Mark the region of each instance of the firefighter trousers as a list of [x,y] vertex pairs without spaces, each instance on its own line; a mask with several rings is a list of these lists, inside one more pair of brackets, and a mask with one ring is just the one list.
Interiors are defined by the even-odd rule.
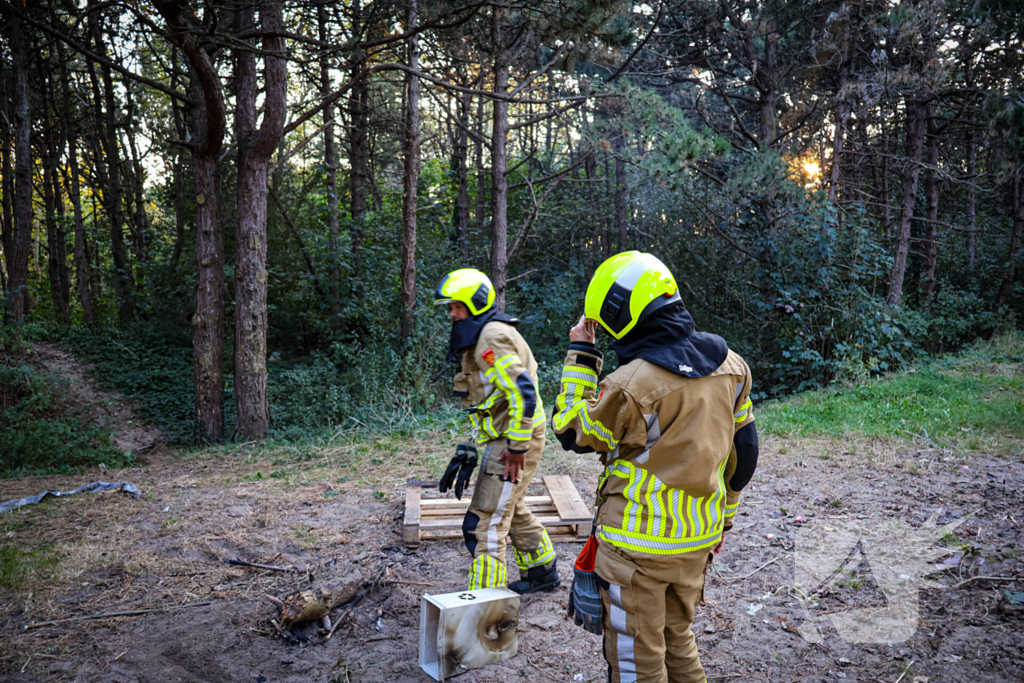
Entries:
[[609,667],[609,683],[705,683],[706,679],[691,627],[696,609],[703,599],[705,571],[711,556],[707,550],[682,554],[661,556],[635,553],[602,542],[597,555],[596,572],[600,579],[603,608],[602,616],[604,655]]
[[521,575],[536,567],[549,568],[555,559],[555,552],[547,532],[529,509],[524,500],[527,489],[538,468],[546,438],[545,425],[541,424],[534,429],[525,458],[525,466],[520,472],[518,484],[503,479],[505,463],[497,460],[507,445],[507,440],[503,438],[487,442],[483,448],[482,462],[470,505],[463,521],[463,534],[467,548],[474,558],[469,571],[468,588],[472,590],[481,588],[506,586],[508,582],[505,560],[507,539],[511,538]]

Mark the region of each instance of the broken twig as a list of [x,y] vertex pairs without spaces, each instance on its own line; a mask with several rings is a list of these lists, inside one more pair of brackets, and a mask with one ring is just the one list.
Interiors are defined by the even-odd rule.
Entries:
[[777,557],[762,565],[756,569],[752,572],[744,576],[739,578],[738,580],[743,580],[747,579],[751,577],[766,567],[776,562],[782,558]]
[[127,616],[133,616],[164,611],[182,609],[189,607],[207,606],[213,603],[209,601],[191,603],[187,604],[138,610],[117,611],[99,614],[74,617],[27,624],[23,628],[27,630],[60,623],[89,620]]
[[299,571],[295,566],[284,567],[255,563],[234,559],[228,559],[223,562],[232,565],[236,565],[275,571],[293,573]]
[[964,585],[975,581],[986,580],[991,581],[1010,582],[1019,580],[1023,580],[1019,577],[985,576],[975,576],[964,580],[952,586],[952,589],[957,589]]
[[406,581],[402,580],[388,580],[383,582],[390,585],[393,584],[406,585],[423,586],[427,586],[431,587],[436,585],[436,584],[428,582]]
[[335,631],[354,609],[357,604],[361,601],[363,594],[359,594],[345,611],[334,623],[331,629],[324,638],[325,642],[330,639]]

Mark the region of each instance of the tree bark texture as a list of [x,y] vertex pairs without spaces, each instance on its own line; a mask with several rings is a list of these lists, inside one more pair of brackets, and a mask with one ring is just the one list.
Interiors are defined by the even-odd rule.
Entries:
[[890,273],[887,294],[887,303],[894,306],[899,306],[903,296],[903,290],[911,237],[911,230],[921,168],[920,164],[924,142],[927,117],[927,104],[913,100],[907,103],[906,136],[906,165],[901,184],[903,193],[897,229],[894,263]]
[[195,218],[197,283],[195,309],[192,319],[196,427],[200,437],[209,440],[220,440],[225,435],[222,396],[223,385],[224,287],[224,251],[217,176],[218,160],[226,131],[226,111],[221,81],[211,55],[199,41],[199,23],[193,14],[183,14],[181,5],[173,0],[152,0],[169,27],[168,38],[185,56],[190,71],[190,95],[194,104],[189,108],[194,138],[193,154],[196,212]]
[[1008,258],[1008,265],[996,301],[997,306],[1003,306],[1008,303],[1017,278],[1018,266],[1018,260],[1024,235],[1024,177],[1019,170],[1013,181],[1012,198],[1012,230]]
[[[235,334],[234,385],[237,410],[236,435],[244,439],[259,438],[269,429],[266,358],[267,318],[267,187],[269,162],[282,136],[286,111],[287,69],[284,57],[282,6],[280,0],[261,0],[260,5],[260,28],[267,34],[263,38],[265,96],[261,126],[256,128],[256,103],[258,84],[255,54],[249,49],[236,50],[237,106],[235,124],[238,147],[237,178],[237,243],[235,281]],[[236,28],[241,33],[250,32],[254,26],[254,13],[251,5],[238,9]]]
[[491,33],[494,56],[494,74],[495,80],[493,90],[500,98],[492,100],[493,114],[491,157],[492,222],[491,229],[491,278],[496,294],[495,304],[498,310],[504,311],[508,262],[507,255],[507,195],[508,191],[507,170],[507,140],[509,129],[507,96],[509,81],[509,59],[505,21],[508,11],[505,6],[493,6]]
[[[420,125],[419,102],[419,78],[412,73],[407,72],[405,78],[405,111],[403,149],[404,154],[402,239],[401,262],[401,290],[402,312],[401,335],[403,339],[408,339],[412,333],[415,321],[417,216],[418,184],[420,169]],[[415,31],[418,23],[418,0],[407,0],[405,32]],[[419,70],[419,36],[413,35],[408,40],[408,63],[411,70]]]
[[8,315],[17,320],[28,313],[28,264],[33,222],[31,144],[32,122],[31,118],[28,64],[28,54],[22,21],[14,13],[6,13],[8,43],[10,47],[14,86],[13,90],[14,126],[14,177],[13,226],[10,242],[10,250],[6,252],[8,272]]
[[[328,296],[333,323],[336,327],[340,322],[340,256],[340,234],[337,171],[338,167],[334,120],[334,105],[330,104],[323,109],[324,139],[324,157],[327,186],[329,243],[330,247],[330,262]],[[321,96],[326,99],[331,93],[330,63],[327,52],[323,50],[320,55],[320,78]],[[319,40],[326,43],[328,39],[327,27],[328,23],[326,3],[322,2],[317,7],[318,33]]]
[[925,260],[921,280],[921,298],[926,301],[931,298],[934,292],[938,250],[938,225],[940,184],[937,175],[937,169],[939,158],[939,139],[935,131],[933,111],[929,111],[928,135],[926,141],[926,160],[927,168],[925,180],[926,213],[925,238],[924,242],[925,250]]

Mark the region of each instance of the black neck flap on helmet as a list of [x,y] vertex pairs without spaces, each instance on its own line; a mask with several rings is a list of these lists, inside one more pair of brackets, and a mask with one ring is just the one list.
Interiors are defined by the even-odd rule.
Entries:
[[618,356],[621,367],[638,358],[649,361],[680,375],[693,378],[706,377],[719,368],[727,357],[728,349],[726,341],[718,335],[696,331],[693,319],[680,300],[661,308],[643,319],[619,341],[614,342],[611,346]]
[[475,316],[471,316],[453,323],[446,360],[446,368],[454,361],[460,352],[467,348],[475,345],[483,328],[488,322],[495,321],[504,322],[518,327],[519,319],[499,311],[495,307],[491,309]]

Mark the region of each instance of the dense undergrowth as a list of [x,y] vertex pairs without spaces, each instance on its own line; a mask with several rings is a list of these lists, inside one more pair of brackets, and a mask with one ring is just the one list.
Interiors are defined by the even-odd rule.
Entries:
[[[759,430],[772,435],[884,437],[964,450],[995,449],[1018,453],[1024,440],[1024,335],[1011,332],[973,345],[958,354],[927,358],[911,368],[879,378],[855,377],[835,382],[831,387],[764,403],[758,407]],[[418,433],[439,432],[456,436],[465,431],[465,420],[457,406],[442,396],[443,380],[427,385],[422,396],[399,392],[401,374],[417,363],[437,362],[436,358],[376,358],[379,367],[364,368],[357,378],[338,369],[343,364],[324,355],[286,361],[275,355],[270,364],[270,390],[273,424],[268,443],[300,457],[309,445],[325,445],[356,434],[412,436]],[[126,464],[125,456],[112,448],[109,432],[87,423],[76,407],[67,404],[59,385],[19,358],[23,357],[8,339],[0,370],[3,409],[0,420],[0,471],[5,475],[68,472],[101,462],[113,467]],[[93,376],[103,384],[136,400],[139,419],[159,426],[169,444],[193,448],[191,353],[187,339],[175,339],[141,330],[75,328],[70,334],[56,335],[46,329],[28,327],[24,335],[63,343],[93,366]],[[542,393],[549,411],[558,385],[553,362],[542,368]],[[228,426],[234,413],[230,395],[230,368],[226,368]]]
[[131,456],[117,451],[112,442],[109,430],[91,423],[82,412],[83,407],[71,404],[60,381],[29,363],[24,342],[0,329],[0,478],[30,474],[74,472],[84,467],[103,463],[111,467],[119,467],[130,461]]

